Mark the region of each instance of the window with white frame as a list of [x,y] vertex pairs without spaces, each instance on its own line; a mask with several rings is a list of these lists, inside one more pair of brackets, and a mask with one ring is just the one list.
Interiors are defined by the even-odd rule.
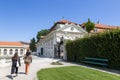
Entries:
[[1,54],[1,48],[0,50],[0,56]]
[[18,49],[15,49],[15,53],[18,53]]
[[9,51],[10,56],[11,55],[13,54],[13,50],[11,48]]
[[71,28],[72,32],[74,29],[72,26]]
[[21,49],[20,52],[21,55],[23,55],[23,49]]
[[4,49],[4,50],[3,54],[6,55],[7,55],[7,49]]
[[94,32],[97,32],[97,28],[94,28]]

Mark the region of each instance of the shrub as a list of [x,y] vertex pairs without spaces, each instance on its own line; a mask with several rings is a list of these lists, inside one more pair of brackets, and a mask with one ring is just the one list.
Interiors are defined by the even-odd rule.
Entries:
[[120,69],[120,41],[119,43],[120,39],[120,30],[112,30],[112,31],[101,33],[87,37],[73,41],[68,41],[66,45],[67,55],[67,59],[70,61],[75,61],[77,62],[86,57],[94,57],[105,58],[109,59],[109,67],[112,68],[116,69]]

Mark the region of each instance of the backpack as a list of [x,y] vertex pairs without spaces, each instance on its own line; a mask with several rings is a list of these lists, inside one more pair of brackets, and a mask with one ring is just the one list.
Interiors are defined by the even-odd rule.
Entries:
[[24,60],[24,63],[31,63],[31,57],[30,56],[26,56]]

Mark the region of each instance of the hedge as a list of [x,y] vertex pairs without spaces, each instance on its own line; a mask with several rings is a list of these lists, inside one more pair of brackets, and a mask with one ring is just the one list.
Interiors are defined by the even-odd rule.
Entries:
[[108,64],[110,68],[119,69],[120,69],[120,30],[111,30],[113,31],[109,31],[102,33],[98,33],[100,34],[93,35],[89,37],[87,37],[75,40],[76,41],[69,41],[66,43],[67,59],[69,61],[73,61],[78,62],[86,57],[94,57],[105,58],[109,59],[109,63]]

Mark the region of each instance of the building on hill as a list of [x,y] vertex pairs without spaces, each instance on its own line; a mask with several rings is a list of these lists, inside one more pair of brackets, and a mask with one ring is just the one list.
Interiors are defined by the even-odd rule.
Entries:
[[[59,21],[55,23],[54,24],[50,29],[50,33],[49,34],[45,36],[41,36],[41,38],[39,42],[37,44],[37,53],[40,55],[48,57],[57,58],[61,58],[61,54],[62,52],[62,57],[63,59],[67,59],[66,55],[65,44],[66,40],[74,40],[78,38],[82,38],[87,34],[88,34],[86,30],[84,24],[85,26],[85,23],[81,24],[76,24],[78,23],[71,22],[67,20],[62,20],[60,21]],[[114,26],[106,25],[98,23],[96,24],[95,25],[94,30],[91,31],[91,33],[97,33],[102,32],[107,30],[108,31],[110,30],[119,28],[118,26]]]
[[25,45],[19,42],[12,42],[0,41],[0,56],[13,56],[15,52],[18,52],[19,56],[23,56],[26,52],[27,47],[25,46],[23,46]]
[[38,43],[37,46],[37,53],[39,53],[39,54],[47,57],[60,58],[61,58],[61,52],[63,56],[62,58],[65,59],[67,59],[66,57],[65,42],[67,40],[74,40],[79,38],[83,38],[87,33],[79,24],[72,22],[71,22],[67,20],[63,20],[56,22],[50,29],[50,33],[42,38]]
[[[90,31],[92,32],[90,33],[97,33],[107,31],[120,28],[119,26],[113,26],[102,24],[101,25],[98,21],[98,23],[96,23],[94,29]],[[86,29],[85,28],[85,25],[84,27],[85,23],[83,23],[81,24],[82,28]]]

